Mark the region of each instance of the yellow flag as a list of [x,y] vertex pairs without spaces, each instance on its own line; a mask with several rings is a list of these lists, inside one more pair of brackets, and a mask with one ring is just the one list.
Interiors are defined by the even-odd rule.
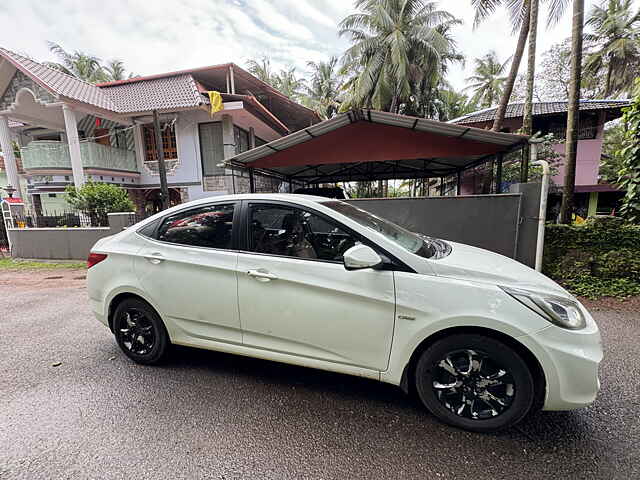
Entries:
[[223,109],[223,103],[221,95],[218,91],[207,91],[209,98],[211,107],[210,114],[212,116],[217,112]]

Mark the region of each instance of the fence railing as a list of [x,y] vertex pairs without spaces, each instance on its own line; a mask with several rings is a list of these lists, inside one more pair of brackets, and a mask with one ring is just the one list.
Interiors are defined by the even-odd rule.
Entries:
[[64,211],[58,212],[54,211],[52,212],[27,212],[23,214],[13,216],[13,228],[44,228],[101,227],[105,227],[109,226],[107,214],[87,214],[76,211]]

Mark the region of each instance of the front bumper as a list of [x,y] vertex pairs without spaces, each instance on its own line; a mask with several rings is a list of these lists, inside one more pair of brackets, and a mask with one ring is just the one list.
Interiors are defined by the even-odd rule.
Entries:
[[587,318],[587,326],[581,330],[569,330],[551,325],[535,333],[519,338],[537,357],[544,371],[546,382],[546,392],[543,410],[570,410],[584,407],[594,402],[600,387],[598,375],[598,368],[603,356],[601,337],[597,325],[587,311],[583,307],[583,312]]

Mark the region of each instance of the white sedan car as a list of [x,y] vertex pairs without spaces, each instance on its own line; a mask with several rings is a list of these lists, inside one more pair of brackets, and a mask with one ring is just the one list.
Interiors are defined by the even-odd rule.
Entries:
[[120,233],[97,242],[89,257],[88,290],[93,312],[113,333],[122,352],[138,363],[153,364],[163,359],[172,344],[210,349],[361,376],[401,386],[406,392],[414,392],[435,416],[450,424],[473,431],[491,431],[514,425],[534,409],[565,410],[583,407],[594,401],[599,388],[598,367],[603,355],[598,327],[586,309],[569,293],[545,276],[509,258],[477,248],[418,235],[346,203],[325,198],[286,194],[254,194],[214,197],[183,204],[160,213]]

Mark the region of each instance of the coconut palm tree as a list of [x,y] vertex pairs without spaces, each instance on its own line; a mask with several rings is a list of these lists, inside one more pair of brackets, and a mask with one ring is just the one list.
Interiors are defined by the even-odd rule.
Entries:
[[502,96],[507,78],[505,75],[509,59],[503,63],[500,62],[495,51],[491,51],[482,57],[474,59],[474,75],[465,80],[470,83],[466,89],[473,90],[473,96],[471,101],[482,108],[488,108],[496,104]]
[[593,6],[585,25],[591,28],[592,33],[587,33],[584,37],[591,52],[587,57],[585,65],[585,73],[596,78],[603,77],[604,81],[603,90],[599,93],[605,97],[613,95],[628,94],[633,86],[634,79],[640,75],[640,8],[634,11],[632,0],[609,0],[600,5]]
[[350,38],[352,45],[345,53],[342,60],[343,70],[352,75],[346,85],[348,94],[342,108],[367,107],[398,112],[402,104],[410,101],[416,85],[428,79],[430,84],[435,85],[442,74],[447,57],[455,52],[455,44],[450,36],[446,35],[450,27],[461,22],[449,13],[436,8],[435,2],[426,2],[422,0],[358,0],[354,3],[359,12],[348,16],[339,25],[339,34]]
[[580,91],[582,75],[583,34],[584,24],[584,0],[573,0],[571,59],[571,73],[569,90],[568,107],[567,128],[565,144],[565,175],[560,215],[560,222],[566,224],[571,223],[573,210],[573,198],[575,190],[575,177],[578,139]]
[[100,59],[96,57],[83,52],[77,51],[70,53],[66,51],[58,44],[54,42],[48,42],[50,51],[56,55],[60,60],[60,62],[42,62],[46,65],[83,80],[92,83],[96,83],[121,80],[134,77],[131,73],[127,74],[124,64],[121,60],[110,60],[103,66]]
[[247,69],[250,73],[279,91],[286,96],[295,100],[301,100],[303,96],[304,80],[296,77],[295,68],[292,67],[287,70],[284,69],[277,73],[272,70],[270,60],[264,55],[259,61],[252,59],[247,62]]
[[301,100],[304,94],[305,84],[305,80],[296,76],[295,68],[291,67],[288,69],[282,69],[279,73],[272,76],[272,85],[279,91],[286,96],[294,100],[299,101]]
[[474,111],[478,109],[478,105],[466,95],[458,92],[452,89],[442,89],[437,100],[438,106],[438,115],[437,119],[441,121],[449,121]]
[[61,62],[43,62],[48,66],[56,69],[90,83],[99,83],[107,80],[106,76],[100,63],[100,59],[96,57],[80,51],[76,51],[72,53],[67,52],[58,44],[54,42],[48,42],[49,50],[59,58]]
[[[513,89],[529,35],[532,17],[534,21],[534,26],[537,32],[538,0],[470,0],[475,11],[474,26],[476,26],[490,16],[499,8],[504,7],[508,9],[511,21],[511,25],[514,32],[519,31],[515,52],[512,58],[512,64],[504,86],[504,90],[497,110],[492,130],[499,131],[502,127],[506,111]],[[570,0],[543,0],[548,4],[548,19],[549,25],[555,24],[562,16]],[[536,34],[530,40],[528,77],[532,79],[534,75]],[[532,98],[533,86],[533,81],[530,81],[531,89],[526,95],[525,100],[530,102]],[[536,3],[532,11],[532,3]]]
[[[527,64],[526,83],[522,130],[524,134],[531,135],[533,126],[533,100],[534,92],[537,38],[538,12],[539,10],[539,0],[530,0],[528,45]],[[523,162],[522,180],[526,183],[528,176],[528,164]]]
[[337,69],[337,65],[338,61],[337,57],[332,57],[326,62],[308,62],[307,65],[311,71],[310,84],[306,89],[306,96],[304,102],[308,107],[313,109],[324,119],[330,118],[338,111],[340,104],[338,99],[342,85],[342,81]]
[[103,66],[103,71],[108,81],[117,81],[127,79],[135,76],[131,73],[127,74],[124,64],[121,60],[114,59],[107,62],[107,64]]
[[[452,87],[446,80],[447,75],[450,64],[457,63],[464,63],[464,56],[454,50],[450,50],[441,55],[441,67],[439,72],[435,71],[430,75],[419,74],[416,80],[412,85],[412,93],[409,102],[406,102],[399,107],[399,113],[407,115],[436,119],[443,119],[445,115],[444,107],[448,99],[445,92],[452,91]],[[455,45],[453,38],[450,31],[452,25],[441,25],[438,29],[441,36],[450,44]]]
[[265,55],[258,61],[252,59],[247,62],[247,69],[250,73],[258,78],[264,82],[269,84],[273,86],[274,78],[274,74],[272,71],[270,61]]

